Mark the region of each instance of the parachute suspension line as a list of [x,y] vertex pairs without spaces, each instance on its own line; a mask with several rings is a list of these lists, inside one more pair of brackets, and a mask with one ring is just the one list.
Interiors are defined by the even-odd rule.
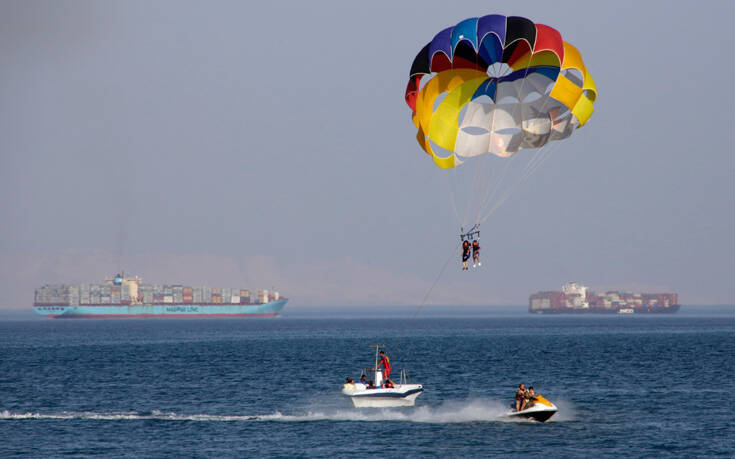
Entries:
[[531,165],[527,165],[527,167],[521,180],[525,181],[533,175],[540,167],[551,155],[558,147],[558,144],[554,144],[545,149],[546,146],[542,147],[541,151],[536,161]]
[[480,208],[480,212],[478,212],[477,219],[476,223],[481,223],[485,221],[487,217],[481,218],[484,214],[484,210],[493,203],[493,200],[498,193],[500,189],[502,184],[504,183],[511,164],[515,158],[515,155],[506,161],[498,180],[496,181],[494,186],[491,192],[489,192],[489,189],[483,197],[483,204]]
[[496,172],[493,168],[491,178],[488,180],[488,169],[490,169],[491,157],[490,153],[481,156],[482,165],[480,174],[481,178],[477,192],[477,200],[479,204],[476,208],[476,210],[472,212],[473,219],[473,223],[477,226],[479,222],[479,219],[483,211],[485,203],[485,196],[492,183],[494,183],[492,179],[495,179]]
[[[487,197],[489,190],[497,191],[504,181],[508,167],[501,168],[495,167],[491,167],[491,164],[496,157],[492,154],[488,153],[478,158],[478,161],[483,161],[482,166],[477,168],[480,173],[480,179],[478,188],[472,190],[472,195],[477,203],[466,213],[472,218],[472,223],[476,226],[480,224],[480,219],[483,214],[488,202]],[[490,124],[490,131],[494,131],[494,124],[496,115],[494,111]],[[470,222],[465,222],[468,227]],[[488,175],[488,169],[492,170]]]
[[526,175],[530,171],[534,169],[535,165],[544,154],[546,145],[545,145],[537,149],[532,157],[525,166],[522,173],[522,177]]
[[515,191],[519,186],[530,178],[551,155],[558,147],[558,143],[555,143],[548,148],[542,147],[543,152],[540,156],[540,159],[517,181],[499,198],[497,203],[491,207],[485,216],[481,219],[481,223],[487,220],[491,214],[499,208]]
[[[472,221],[481,208],[478,208],[482,203],[479,196],[482,189],[482,185],[486,182],[483,167],[475,167],[466,209],[465,215],[467,220],[463,221],[463,226],[469,226]],[[481,157],[479,158],[474,158],[476,162],[485,159]]]
[[489,210],[487,214],[482,221],[484,221],[507,200],[520,186],[522,184],[538,169],[535,166],[531,171],[526,174],[522,176],[511,186],[505,192],[498,200]]
[[438,275],[424,296],[422,301],[412,316],[398,340],[392,347],[390,353],[392,355],[404,338],[421,310],[428,300],[431,293],[442,277],[449,263],[456,254],[461,244],[460,241],[452,250],[452,251],[442,267]]
[[[451,187],[450,181],[446,174],[441,173],[438,175],[443,176],[441,180],[445,185],[450,202],[456,218],[457,222],[460,226],[464,224],[459,214],[456,203],[454,192]],[[454,173],[454,169],[449,171],[450,174]]]

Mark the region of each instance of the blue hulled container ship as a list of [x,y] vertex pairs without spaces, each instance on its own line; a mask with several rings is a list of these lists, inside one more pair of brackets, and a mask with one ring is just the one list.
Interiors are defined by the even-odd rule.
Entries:
[[277,291],[259,290],[255,296],[248,289],[232,288],[194,287],[179,285],[158,285],[143,283],[139,277],[128,277],[117,275],[101,284],[45,285],[36,289],[33,309],[39,314],[52,318],[147,318],[152,317],[165,318],[224,317],[277,317],[289,299],[281,297]]

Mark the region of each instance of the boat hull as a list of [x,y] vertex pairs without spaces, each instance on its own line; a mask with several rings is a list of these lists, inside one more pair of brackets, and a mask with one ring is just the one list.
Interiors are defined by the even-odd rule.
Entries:
[[354,407],[359,408],[377,408],[414,406],[417,398],[423,391],[422,385],[416,384],[403,384],[391,389],[359,389],[353,390],[347,389],[343,389],[342,393],[352,401]]
[[[542,314],[619,314],[622,309],[612,308],[608,309],[598,308],[574,309],[575,308],[560,308],[556,309],[546,309],[542,310],[538,309],[529,309],[529,313]],[[649,307],[633,308],[632,313],[635,314],[672,314],[678,312],[680,309],[681,305],[676,304],[665,307]],[[622,313],[628,313],[628,311]]]
[[51,318],[189,318],[230,317],[277,317],[285,305],[288,299],[283,299],[261,304],[161,304],[125,305],[37,305],[32,309],[39,314]]

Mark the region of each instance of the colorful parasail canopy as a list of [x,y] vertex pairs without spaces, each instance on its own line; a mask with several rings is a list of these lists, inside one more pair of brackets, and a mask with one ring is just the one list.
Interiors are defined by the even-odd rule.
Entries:
[[563,40],[561,34],[553,28],[518,16],[487,15],[482,17],[467,19],[441,31],[418,53],[413,62],[405,95],[406,102],[413,112],[413,121],[418,129],[417,138],[419,144],[434,160],[439,167],[447,169],[455,167],[469,158],[488,153],[507,158],[525,148],[540,148],[552,141],[566,139],[577,128],[585,124],[591,116],[597,93],[594,81],[587,70],[577,49]]

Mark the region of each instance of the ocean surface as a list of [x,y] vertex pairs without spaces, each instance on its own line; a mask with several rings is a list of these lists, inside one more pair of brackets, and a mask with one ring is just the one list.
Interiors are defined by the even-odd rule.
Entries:
[[[404,457],[530,456],[535,457],[679,457],[735,455],[735,413],[731,399],[735,391],[735,308],[685,308],[671,316],[534,316],[519,308],[427,308],[412,322],[413,308],[309,309],[287,307],[279,319],[212,319],[50,320],[22,313],[0,315],[0,457]],[[394,369],[407,368],[414,381],[426,387],[414,408],[356,410],[338,394],[345,376],[359,377],[360,368],[372,364],[372,343],[386,344]],[[530,385],[561,408],[547,424],[503,418],[519,382]]]

